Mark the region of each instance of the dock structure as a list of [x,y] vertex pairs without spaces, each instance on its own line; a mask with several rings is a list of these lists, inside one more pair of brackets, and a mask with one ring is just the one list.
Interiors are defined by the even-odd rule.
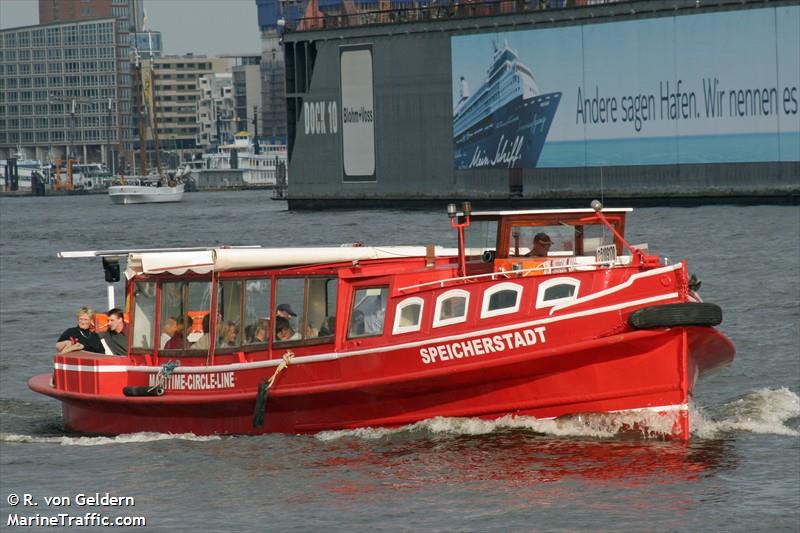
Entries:
[[423,205],[467,197],[481,204],[580,205],[597,195],[635,205],[662,205],[720,203],[797,203],[800,196],[800,82],[795,59],[800,56],[800,7],[796,2],[661,0],[600,3],[565,2],[565,8],[540,10],[537,3],[499,2],[395,6],[369,13],[310,10],[284,30],[289,168],[288,201],[291,208]]

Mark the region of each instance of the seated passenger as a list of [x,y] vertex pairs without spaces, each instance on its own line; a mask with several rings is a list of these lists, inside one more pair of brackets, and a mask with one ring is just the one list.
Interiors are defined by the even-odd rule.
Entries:
[[319,331],[319,336],[330,336],[334,335],[335,329],[335,316],[330,316],[325,318],[320,326]]
[[183,344],[184,332],[186,328],[186,319],[180,315],[169,317],[165,326],[164,332],[171,335],[168,341],[164,344],[163,348],[167,350],[174,349],[183,349]]
[[355,310],[352,315],[349,334],[352,336],[360,336],[365,334],[365,322],[364,324],[365,317],[363,312],[359,310]]
[[295,332],[292,328],[291,325],[287,319],[282,317],[276,317],[275,324],[276,322],[276,336],[277,340],[282,342],[289,341],[301,340],[302,336],[299,332]]
[[58,339],[55,345],[56,349],[59,353],[65,353],[82,349],[88,352],[99,353],[105,353],[99,337],[93,330],[95,311],[90,307],[83,306],[76,311],[77,325],[64,331]]
[[267,319],[259,319],[253,327],[254,331],[254,334],[251,341],[252,344],[266,344],[268,340],[269,322]]
[[318,328],[315,328],[312,324],[308,323],[306,326],[305,333],[305,338],[314,338],[319,336],[319,332]]
[[127,354],[128,348],[127,329],[124,320],[124,313],[118,308],[113,308],[108,311],[108,324],[107,331],[102,335],[101,339],[109,349],[113,355],[123,355]]
[[162,328],[162,331],[160,337],[160,348],[164,349],[166,345],[175,333],[177,330],[177,319],[173,316],[167,319]]
[[238,340],[239,328],[237,324],[232,321],[228,321],[222,330],[219,347],[224,348],[237,347],[239,344]]
[[541,232],[534,235],[533,245],[531,251],[527,255],[530,257],[547,257],[552,243],[550,238],[545,232]]

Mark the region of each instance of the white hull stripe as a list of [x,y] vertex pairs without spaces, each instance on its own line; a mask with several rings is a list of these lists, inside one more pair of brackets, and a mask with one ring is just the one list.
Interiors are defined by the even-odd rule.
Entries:
[[[292,364],[298,364],[319,362],[405,349],[434,344],[440,344],[472,337],[491,335],[511,330],[549,324],[582,317],[616,311],[626,308],[677,298],[679,293],[673,292],[656,296],[568,314],[556,317],[552,317],[448,336],[405,343],[338,353],[329,353],[297,357],[292,360]],[[61,370],[96,373],[133,372],[153,373],[161,370],[160,366],[103,365],[96,366],[55,363],[53,368]],[[272,360],[243,363],[235,363],[224,365],[180,367],[175,368],[174,373],[197,373],[220,372],[273,367],[281,363],[283,359],[272,359]]]

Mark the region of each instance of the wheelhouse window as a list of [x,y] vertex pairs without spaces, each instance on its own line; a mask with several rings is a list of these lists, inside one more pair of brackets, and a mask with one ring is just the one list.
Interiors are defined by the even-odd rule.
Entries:
[[133,350],[154,350],[154,336],[153,334],[156,321],[156,283],[152,281],[138,281],[134,283],[133,291],[134,301],[131,345]]
[[562,277],[545,281],[539,285],[537,296],[536,308],[543,308],[556,306],[576,300],[578,296],[578,292],[580,285],[580,281],[574,278]]
[[583,255],[587,255],[591,256],[595,255],[598,248],[611,244],[614,244],[614,236],[605,225],[601,225],[587,225],[582,227],[583,237]]
[[506,282],[498,284],[486,290],[483,298],[481,310],[481,318],[485,318],[513,313],[519,310],[523,287],[515,283]]
[[469,301],[469,292],[459,289],[453,289],[442,294],[437,297],[433,323],[433,327],[438,327],[465,322],[467,319],[467,312]]
[[497,220],[473,220],[470,225],[465,231],[465,251],[468,260],[472,262],[490,260],[494,258],[497,239]]
[[509,256],[539,257],[558,256],[569,256],[574,254],[576,238],[576,227],[566,224],[556,223],[552,225],[516,225],[511,227],[509,247]]
[[338,284],[337,278],[321,277],[311,277],[307,278],[284,278],[278,280],[276,292],[276,307],[274,314],[275,344],[295,343],[302,341],[329,342],[333,340],[336,323],[336,307]]
[[398,334],[419,331],[421,327],[421,321],[424,302],[422,298],[416,297],[412,297],[404,300],[398,304],[396,308],[394,321],[393,334]]
[[350,315],[349,338],[383,335],[385,314],[388,298],[388,287],[373,287],[356,289]]
[[201,281],[179,280],[177,281],[161,281],[160,324],[160,334],[159,343],[160,351],[178,354],[177,352],[194,352],[198,355],[207,354],[209,345],[208,340],[208,333],[203,331],[204,318],[208,315],[210,307],[210,281]]

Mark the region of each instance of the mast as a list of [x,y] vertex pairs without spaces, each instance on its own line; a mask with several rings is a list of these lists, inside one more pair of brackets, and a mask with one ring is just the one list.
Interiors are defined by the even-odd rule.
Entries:
[[155,152],[155,161],[157,170],[159,177],[161,176],[160,153],[160,145],[158,136],[157,105],[155,95],[155,86],[154,71],[153,67],[154,59],[152,43],[152,35],[148,27],[148,43],[150,58],[149,68],[150,90],[150,99],[152,111],[152,124],[151,131],[153,135]]
[[145,141],[144,106],[143,83],[141,71],[141,64],[138,50],[134,48],[135,62],[135,78],[137,90],[137,101],[139,109],[139,115],[138,128],[140,148],[140,175],[145,176],[147,167],[146,162]]

